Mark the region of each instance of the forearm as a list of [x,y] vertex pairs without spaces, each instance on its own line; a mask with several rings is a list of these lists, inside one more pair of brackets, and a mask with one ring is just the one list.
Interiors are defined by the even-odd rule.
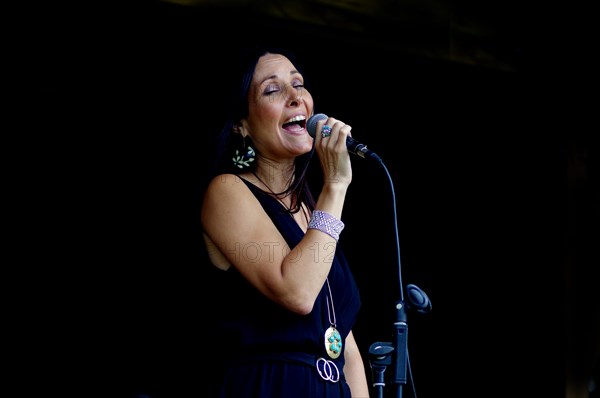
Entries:
[[369,398],[369,390],[363,360],[352,333],[351,331],[346,340],[344,355],[345,355],[345,360],[344,373],[352,394],[352,398]]
[[[322,287],[331,267],[337,247],[337,229],[332,227],[330,232],[325,228],[313,227],[308,229],[304,237],[282,261],[282,278],[288,282],[285,291],[289,294],[295,292],[299,296],[297,300],[305,303],[304,308],[313,303]],[[329,215],[333,216],[332,220],[340,220],[346,192],[347,186],[340,185],[333,187],[329,186],[324,189],[316,205],[316,209],[326,213],[323,218],[328,219]]]

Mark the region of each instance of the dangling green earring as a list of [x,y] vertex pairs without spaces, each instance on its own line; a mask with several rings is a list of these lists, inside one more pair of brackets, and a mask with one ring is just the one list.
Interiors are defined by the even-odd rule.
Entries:
[[234,158],[232,158],[234,165],[241,169],[245,167],[250,167],[250,163],[255,160],[255,152],[251,146],[246,146],[246,138],[244,135],[243,139],[242,150],[243,154],[241,156],[238,149],[236,149]]

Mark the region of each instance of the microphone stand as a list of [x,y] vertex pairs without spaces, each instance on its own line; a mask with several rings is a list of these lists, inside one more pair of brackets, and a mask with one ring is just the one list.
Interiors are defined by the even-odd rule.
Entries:
[[[406,385],[410,367],[408,352],[408,332],[407,315],[402,280],[400,250],[398,228],[397,222],[394,222],[395,230],[397,254],[400,298],[395,305],[396,316],[393,331],[392,342],[376,342],[370,346],[368,355],[371,367],[374,387],[378,398],[383,398],[383,389],[385,385],[385,371],[388,366],[393,365],[393,373],[391,380],[395,387],[396,398],[402,398],[404,386]],[[419,312],[425,313],[431,311],[431,303],[425,292],[416,286],[409,284],[407,286],[410,308],[414,308]],[[396,201],[392,179],[384,163],[380,158],[376,158],[385,170],[390,182],[393,202],[394,220],[397,221]],[[415,392],[413,382],[413,393]]]

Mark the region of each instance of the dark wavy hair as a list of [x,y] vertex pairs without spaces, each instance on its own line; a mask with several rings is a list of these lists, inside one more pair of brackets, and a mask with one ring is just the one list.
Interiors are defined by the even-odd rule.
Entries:
[[[243,49],[234,65],[233,78],[227,83],[231,85],[227,88],[228,96],[226,103],[228,109],[225,124],[216,138],[216,149],[207,178],[209,180],[216,176],[224,173],[239,174],[245,171],[253,171],[256,163],[250,163],[250,167],[242,170],[233,164],[232,159],[235,150],[241,148],[243,137],[239,134],[232,131],[234,126],[249,115],[249,93],[252,79],[257,64],[260,57],[266,54],[279,54],[288,58],[300,73],[302,73],[295,56],[290,50],[277,47],[261,46],[255,46]],[[301,204],[305,203],[312,211],[315,202],[307,180],[307,173],[314,151],[314,146],[311,151],[295,158],[293,180],[288,188],[284,191],[275,194],[282,196],[292,194],[292,207],[289,211],[296,214],[301,208]],[[305,88],[309,86],[305,83]]]

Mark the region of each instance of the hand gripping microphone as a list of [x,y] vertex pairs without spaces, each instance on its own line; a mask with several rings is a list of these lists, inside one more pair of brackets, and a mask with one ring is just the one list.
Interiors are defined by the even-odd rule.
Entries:
[[[382,159],[376,154],[372,151],[368,149],[366,145],[360,143],[351,137],[349,135],[346,140],[346,144],[348,151],[352,154],[359,156],[363,158],[370,157],[382,163]],[[310,136],[314,138],[316,133],[317,122],[328,118],[328,116],[322,113],[318,113],[310,117],[307,122],[307,129]]]

